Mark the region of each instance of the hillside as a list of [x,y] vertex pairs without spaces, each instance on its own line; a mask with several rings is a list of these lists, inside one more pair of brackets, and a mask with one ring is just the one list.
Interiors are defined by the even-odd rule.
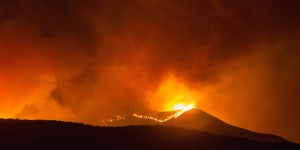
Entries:
[[273,143],[252,141],[246,139],[212,134],[204,132],[195,131],[195,130],[164,126],[139,126],[117,127],[100,127],[85,125],[77,123],[72,123],[52,121],[40,121],[18,120],[0,120],[0,150],[13,149],[29,149],[33,150],[37,149],[41,149],[45,150],[50,149],[126,149],[181,149],[256,149],[296,149],[300,148],[299,146],[291,143]]
[[[224,135],[234,137],[238,137],[263,142],[275,142],[284,143],[288,142],[288,141],[280,137],[273,135],[269,134],[265,134],[254,132],[234,126],[224,122],[221,120],[199,109],[193,109],[183,113],[180,117],[171,119],[164,122],[158,122],[151,119],[139,118],[132,115],[125,117],[121,119],[112,121],[107,123],[108,126],[118,126],[141,125],[164,125],[171,126],[180,127],[202,131],[214,134]],[[176,112],[156,112],[156,114],[152,112],[152,114],[148,114],[150,116],[161,119],[162,118]]]
[[170,125],[174,126],[187,128],[192,129],[209,132],[209,133],[225,135],[236,137],[240,137],[249,139],[253,140],[257,140],[263,142],[280,142],[284,143],[288,141],[278,136],[273,135],[269,134],[264,134],[251,131],[238,127],[228,124],[217,118],[201,110],[197,109],[193,109],[191,110],[186,112],[182,115],[175,119],[170,120],[165,123],[165,125]]

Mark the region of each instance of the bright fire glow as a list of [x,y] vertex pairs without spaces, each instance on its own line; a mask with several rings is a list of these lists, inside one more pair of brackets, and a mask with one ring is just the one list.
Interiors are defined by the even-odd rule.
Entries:
[[173,110],[186,110],[186,111],[194,108],[194,104],[189,104],[187,105],[183,103],[178,103],[180,104],[175,104],[173,108]]
[[186,105],[184,103],[180,103],[175,105],[174,106],[173,108],[176,112],[174,114],[170,115],[163,119],[160,119],[155,117],[144,115],[139,115],[134,113],[133,116],[141,119],[147,119],[162,123],[172,119],[177,118],[183,114],[185,112],[190,110],[194,108],[194,103]]
[[156,90],[148,93],[147,98],[150,103],[150,108],[154,110],[165,111],[183,110],[187,110],[191,109],[195,107],[195,102],[199,102],[202,96],[199,92],[194,89],[192,89],[183,81],[182,81],[171,74],[164,80]]
[[[174,113],[170,115],[165,117],[166,118],[159,118],[154,116],[146,115],[142,115],[135,113],[132,114],[132,116],[137,118],[142,119],[152,120],[156,122],[161,123],[168,121],[172,119],[178,118],[180,116],[185,112],[190,110],[194,108],[194,103],[188,104],[187,105],[183,103],[177,103],[179,104],[175,104],[173,108],[174,109]],[[107,125],[107,123],[126,119],[126,118],[118,115],[116,119],[112,119],[104,121],[104,124]]]
[[162,123],[172,119],[177,118],[183,114],[183,113],[192,109],[195,108],[195,102],[200,99],[200,94],[194,91],[193,91],[187,86],[177,78],[173,75],[171,73],[171,75],[167,77],[165,81],[163,81],[157,90],[150,93],[148,93],[148,98],[151,103],[151,108],[155,110],[166,111],[174,111],[174,113],[170,115],[163,118],[158,118],[154,116],[150,115],[143,115],[134,113],[133,116],[137,118],[143,119],[147,119]]
[[[151,103],[151,107],[152,109],[162,111],[160,112],[167,111],[175,111],[169,115],[162,118],[158,117],[154,115],[142,114],[133,113],[132,116],[141,119],[145,119],[154,121],[160,123],[166,122],[166,121],[177,118],[187,111],[191,110],[191,109],[195,108],[195,102],[200,99],[200,94],[190,89],[184,84],[178,80],[175,76],[171,75],[162,82],[158,89],[155,91],[150,92],[147,98],[148,98]],[[113,119],[107,121],[109,122],[120,121],[120,117],[119,119]],[[125,119],[126,118],[121,118],[121,120]]]

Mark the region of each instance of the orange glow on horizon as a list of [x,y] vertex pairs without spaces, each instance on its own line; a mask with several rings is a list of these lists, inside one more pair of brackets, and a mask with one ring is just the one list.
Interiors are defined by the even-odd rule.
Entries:
[[149,94],[148,97],[149,102],[150,100],[150,108],[155,110],[162,111],[164,111],[185,110],[186,111],[196,107],[196,102],[200,100],[202,96],[198,93],[192,90],[187,86],[181,82],[175,77],[171,74],[166,80],[162,82],[158,89],[154,92]]

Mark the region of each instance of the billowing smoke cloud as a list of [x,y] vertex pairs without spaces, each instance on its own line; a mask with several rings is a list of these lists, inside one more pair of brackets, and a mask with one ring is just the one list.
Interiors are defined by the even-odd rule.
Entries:
[[150,102],[144,97],[147,91],[155,90],[164,79],[171,73],[191,88],[206,95],[204,99],[198,102],[199,107],[237,125],[260,131],[276,133],[299,141],[299,101],[300,96],[297,91],[299,87],[299,43],[299,2],[295,1],[284,2],[275,0],[252,1],[218,0],[167,0],[163,1],[155,0],[110,1],[102,0],[1,0],[0,6],[0,117],[9,117],[71,120],[99,124],[102,119],[148,107]]

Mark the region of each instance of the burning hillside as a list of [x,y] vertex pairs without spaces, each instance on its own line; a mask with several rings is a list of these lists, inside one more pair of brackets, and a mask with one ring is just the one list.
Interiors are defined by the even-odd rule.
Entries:
[[168,121],[172,119],[176,119],[177,118],[187,111],[188,111],[194,108],[195,107],[193,103],[191,104],[178,103],[173,106],[173,111],[165,112],[161,112],[151,111],[139,113],[134,113],[130,116],[125,117],[123,116],[117,116],[115,119],[103,120],[104,125],[109,125],[113,123],[114,122],[119,121],[126,120],[126,118],[131,117],[139,118],[139,119],[152,121],[158,123],[163,123]]
[[[244,138],[256,141],[265,142],[275,142],[284,143],[288,142],[288,141],[280,137],[274,135],[268,134],[257,133],[228,124],[217,118],[201,110],[197,109],[190,109],[185,111],[181,110],[166,112],[154,112],[146,114],[140,115],[134,114],[124,117],[118,117],[117,119],[113,119],[104,121],[106,126],[118,126],[116,127],[125,126],[148,125],[164,125],[171,126],[180,127],[202,131],[219,135],[224,135],[234,137]],[[176,115],[181,114],[178,116]]]

